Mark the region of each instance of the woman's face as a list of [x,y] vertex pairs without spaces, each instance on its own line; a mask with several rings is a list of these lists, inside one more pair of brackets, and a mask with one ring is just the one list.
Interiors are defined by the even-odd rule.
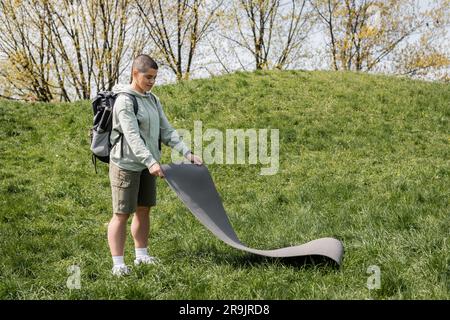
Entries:
[[142,73],[136,70],[133,76],[135,80],[138,87],[144,92],[150,91],[154,84],[157,76],[158,71],[159,70],[150,68],[146,72]]

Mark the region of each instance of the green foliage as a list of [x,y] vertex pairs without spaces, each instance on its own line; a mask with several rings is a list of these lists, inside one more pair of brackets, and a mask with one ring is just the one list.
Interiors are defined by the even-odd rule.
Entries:
[[[158,204],[151,214],[150,251],[164,262],[159,266],[134,268],[131,276],[117,280],[110,275],[111,261],[106,239],[107,224],[111,215],[110,191],[106,165],[100,165],[99,174],[95,174],[90,158],[88,133],[92,116],[89,101],[70,104],[26,104],[0,100],[0,299],[389,299],[450,299],[449,182],[449,145],[450,85],[343,72],[261,71],[253,73],[240,73],[209,79],[197,80],[155,88],[174,127],[193,130],[193,120],[203,120],[203,128],[276,128],[280,129],[280,171],[274,176],[259,176],[260,165],[225,165],[213,164],[208,166],[238,235],[249,246],[267,249],[302,243],[319,237],[332,236],[342,240],[346,250],[341,269],[322,264],[290,265],[278,260],[259,258],[228,247],[206,231],[179,201],[163,180],[158,180]],[[368,291],[366,268],[375,264],[381,268],[381,289]],[[81,269],[81,290],[66,288],[67,267],[78,264]],[[134,255],[132,239],[128,231],[125,261],[131,263]],[[170,149],[164,148],[163,164],[170,160]]]

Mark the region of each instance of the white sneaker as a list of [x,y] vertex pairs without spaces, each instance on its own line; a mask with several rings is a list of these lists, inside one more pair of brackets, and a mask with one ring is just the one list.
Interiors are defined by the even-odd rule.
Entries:
[[158,258],[151,256],[139,256],[141,257],[137,257],[134,261],[134,263],[136,266],[141,264],[152,265],[160,263],[160,261]]
[[112,270],[112,274],[115,276],[122,276],[129,275],[131,271],[130,270],[125,264],[123,265],[121,265],[113,266]]

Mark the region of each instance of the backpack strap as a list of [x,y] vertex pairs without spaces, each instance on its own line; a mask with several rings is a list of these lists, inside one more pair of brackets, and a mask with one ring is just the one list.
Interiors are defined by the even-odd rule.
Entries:
[[[154,94],[150,92],[149,93],[150,95],[153,99],[157,109],[160,117],[161,117],[161,112],[159,107],[158,106],[157,100]],[[158,148],[161,153],[161,128],[159,132],[158,144]]]
[[119,94],[123,94],[127,96],[132,100],[133,104],[134,112],[136,116],[138,112],[138,106],[139,108],[138,103],[136,97],[132,94],[124,92],[120,92]]
[[97,174],[96,162],[96,158],[94,154],[92,154],[92,158],[91,159],[95,169],[95,173]]
[[[123,94],[130,98],[131,99],[133,104],[134,114],[137,116],[139,105],[138,107],[138,103],[136,97],[132,94],[124,92],[120,92],[119,94]],[[121,145],[120,156],[123,157],[123,133],[116,130],[119,134],[119,136],[113,146],[119,142],[119,139]],[[139,120],[137,120],[138,124],[139,127]]]

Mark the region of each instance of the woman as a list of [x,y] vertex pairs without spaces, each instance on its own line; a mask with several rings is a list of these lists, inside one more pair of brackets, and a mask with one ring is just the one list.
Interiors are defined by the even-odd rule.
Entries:
[[[155,83],[158,71],[158,65],[150,56],[142,54],[134,59],[132,67],[132,80],[130,85],[117,85],[112,89],[118,96],[114,106],[111,142],[114,146],[111,150],[109,172],[112,194],[113,216],[108,226],[108,241],[113,261],[112,274],[120,276],[130,272],[124,261],[124,252],[127,221],[131,213],[135,213],[132,220],[131,231],[134,240],[136,256],[135,265],[144,264],[152,264],[159,261],[148,254],[149,219],[150,208],[156,205],[156,177],[164,178],[159,162],[161,154],[158,145],[159,136],[163,143],[180,152],[190,161],[198,165],[202,165],[202,159],[192,154],[169,123],[163,111],[158,98],[149,92]],[[136,115],[130,94],[134,96],[138,104],[138,111]]]

